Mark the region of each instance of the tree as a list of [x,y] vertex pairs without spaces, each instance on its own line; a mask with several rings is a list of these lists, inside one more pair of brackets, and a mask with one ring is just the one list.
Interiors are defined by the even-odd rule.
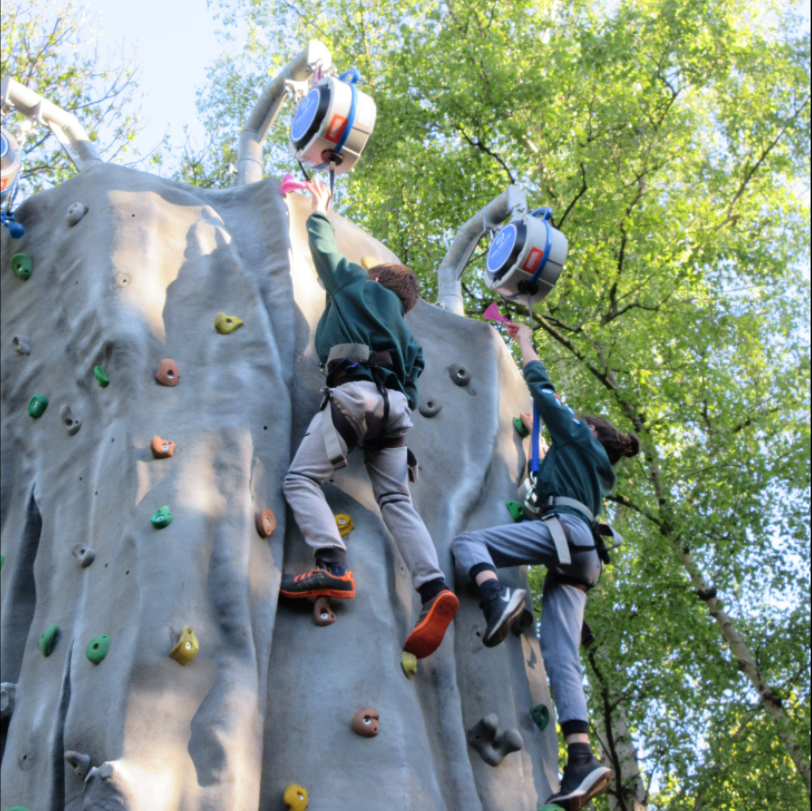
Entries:
[[[77,116],[106,161],[124,154],[140,128],[140,116],[134,105],[136,78],[134,59],[121,53],[116,61],[109,64],[99,56],[95,22],[85,9],[72,0],[7,0],[2,5],[0,32],[2,36],[2,55],[0,69],[3,77],[11,77],[34,90],[45,98]],[[26,159],[19,179],[23,195],[62,182],[74,172],[74,168],[47,127],[36,128],[12,112],[3,121],[3,126],[18,134]]]
[[[378,106],[378,125],[363,160],[344,186],[341,204],[346,214],[386,243],[421,275],[427,298],[435,294],[434,273],[457,226],[512,182],[522,185],[531,201],[550,205],[571,246],[567,267],[556,289],[532,314],[553,379],[567,380],[567,400],[576,408],[604,413],[641,435],[645,456],[622,467],[612,512],[628,543],[591,597],[589,613],[599,640],[587,658],[590,699],[603,746],[617,777],[606,807],[629,811],[635,802],[670,811],[806,807],[809,799],[809,378],[808,319],[809,208],[797,188],[809,182],[809,38],[784,4],[729,3],[722,0],[626,0],[611,11],[577,0],[565,4],[533,0],[499,3],[334,0],[264,3],[235,0],[221,3],[226,31],[235,15],[248,18],[250,34],[243,53],[212,66],[212,94],[201,97],[201,111],[221,138],[206,169],[211,178],[221,171],[256,95],[290,53],[312,35],[326,42],[340,66],[358,65]],[[466,311],[476,317],[492,299],[474,273],[468,273]],[[266,145],[271,170],[290,169],[282,126]],[[643,778],[629,756],[632,742],[639,746]]]

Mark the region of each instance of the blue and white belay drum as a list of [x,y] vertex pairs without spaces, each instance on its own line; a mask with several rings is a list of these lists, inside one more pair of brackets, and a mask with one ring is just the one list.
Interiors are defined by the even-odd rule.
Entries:
[[16,140],[6,129],[0,128],[0,197],[4,198],[13,190],[21,165],[21,152]]
[[529,297],[531,304],[540,301],[550,292],[560,275],[567,257],[568,245],[566,237],[551,224],[552,212],[549,208],[543,208],[512,220],[499,231],[490,247],[486,261],[485,282],[488,287],[508,299],[514,299],[523,304]]
[[374,100],[356,87],[361,76],[355,68],[336,76],[326,76],[316,83],[298,106],[291,125],[290,148],[292,156],[304,165],[320,170],[327,170],[333,166],[337,174],[349,172],[360,157],[373,131],[376,119],[376,106]]

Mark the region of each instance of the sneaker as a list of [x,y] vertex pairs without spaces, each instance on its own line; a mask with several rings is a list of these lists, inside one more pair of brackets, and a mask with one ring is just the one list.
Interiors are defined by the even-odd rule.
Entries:
[[442,591],[424,605],[415,627],[404,647],[404,651],[412,654],[418,659],[426,658],[438,648],[448,627],[456,615],[459,605],[459,599],[448,589]]
[[589,802],[607,789],[611,781],[612,771],[604,766],[593,756],[589,762],[577,765],[566,764],[559,792],[549,798],[546,804],[555,804],[565,811],[581,811]]
[[286,597],[294,599],[324,596],[342,599],[353,599],[355,595],[355,585],[352,572],[347,572],[341,576],[334,575],[324,569],[316,569],[306,573],[296,576],[289,574],[283,574],[280,589],[280,593]]
[[494,647],[500,644],[505,640],[514,619],[521,615],[524,607],[526,596],[526,591],[522,589],[515,589],[503,588],[500,594],[480,603],[485,615],[487,625],[483,640],[485,647]]

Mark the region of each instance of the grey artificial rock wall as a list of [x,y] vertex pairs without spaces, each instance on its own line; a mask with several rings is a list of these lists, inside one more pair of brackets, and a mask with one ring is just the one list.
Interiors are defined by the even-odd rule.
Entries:
[[[2,630],[2,805],[45,811],[89,809],[284,811],[283,790],[292,781],[308,788],[311,811],[533,811],[556,778],[556,742],[552,724],[542,734],[530,720],[529,707],[550,701],[538,645],[531,630],[493,651],[481,647],[483,624],[476,600],[458,580],[461,613],[441,648],[409,681],[401,669],[401,649],[420,608],[403,564],[384,530],[358,452],[325,490],[335,513],[348,513],[356,526],[347,543],[358,586],[356,601],[335,607],[337,622],[317,628],[308,605],[277,605],[281,571],[305,569],[312,561],[282,502],[281,480],[319,398],[321,379],[311,341],[325,299],[314,272],[303,228],[310,204],[299,195],[283,198],[276,180],[223,191],[200,190],[120,167],[98,165],[26,201],[19,211],[26,237],[15,242],[2,230]],[[505,523],[525,465],[525,450],[511,423],[530,404],[519,373],[495,330],[423,303],[408,317],[428,357],[421,397],[443,407],[434,417],[416,415],[410,442],[423,468],[412,495],[435,539],[444,570],[453,577],[450,541],[459,531]],[[522,735],[524,748],[493,768],[466,743],[466,730],[491,712]],[[381,244],[337,216],[338,246],[351,258],[394,259]],[[381,712],[378,738],[361,738],[349,729],[356,709],[370,706]],[[168,656],[184,626],[192,626],[201,648],[186,667]],[[163,387],[153,377],[163,358],[177,361],[180,385]],[[86,644],[97,635],[110,636],[109,653],[98,665],[86,658]],[[261,509],[272,509],[278,524],[270,539],[260,538],[253,520]],[[226,336],[213,329],[218,310],[243,319],[245,326]],[[25,281],[9,269],[15,251],[31,255],[34,273]],[[154,459],[148,445],[155,434],[177,444],[172,458]],[[41,653],[39,638],[51,624],[60,628],[51,656]],[[149,517],[166,504],[175,518],[167,528],[155,530]],[[26,407],[34,394],[46,395],[50,405],[38,420]],[[456,386],[448,370],[461,363],[471,369],[470,385]],[[65,215],[76,201],[89,210],[74,226]],[[82,426],[71,434],[59,413],[65,405]],[[72,548],[95,550],[94,562],[82,568]],[[75,772],[63,757],[71,750],[85,756]],[[93,375],[101,365],[112,382],[102,389]],[[508,582],[524,581],[524,572],[510,572]]]

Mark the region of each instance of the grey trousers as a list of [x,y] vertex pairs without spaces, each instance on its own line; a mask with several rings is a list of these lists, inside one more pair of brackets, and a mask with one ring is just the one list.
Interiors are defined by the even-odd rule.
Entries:
[[[363,451],[366,466],[383,522],[393,537],[400,553],[411,573],[415,589],[444,575],[440,569],[436,549],[427,528],[413,506],[409,492],[406,435],[412,424],[407,399],[400,391],[389,391],[390,409],[386,433],[387,438],[404,440],[404,446],[378,450],[368,449]],[[318,412],[313,419],[292,463],[283,485],[285,497],[293,512],[297,523],[306,541],[317,557],[327,561],[345,560],[346,548],[339,533],[333,513],[320,486],[335,473],[328,457],[321,427],[324,412]],[[373,382],[357,381],[330,389],[333,399],[355,429],[361,448],[367,433],[379,434],[384,405],[383,399]],[[341,438],[342,449],[346,454],[347,446]]]
[[[550,532],[543,521],[530,521],[461,534],[452,542],[452,552],[457,563],[468,573],[477,564],[485,563],[498,568],[528,564],[547,566],[549,570],[543,587],[540,642],[545,665],[552,687],[560,725],[570,721],[589,721],[584,692],[579,650],[586,594],[574,586],[564,584],[557,580],[554,570],[558,567],[558,559]],[[595,585],[600,577],[601,563],[596,550],[577,551],[577,547],[595,547],[589,526],[579,518],[563,515],[559,517],[571,533],[572,563],[566,571],[568,575]]]

